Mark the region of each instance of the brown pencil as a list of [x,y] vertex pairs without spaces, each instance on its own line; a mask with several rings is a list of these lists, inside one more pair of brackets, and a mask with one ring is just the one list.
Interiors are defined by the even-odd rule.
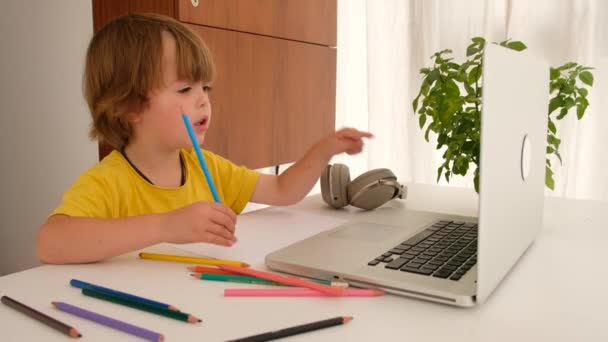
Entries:
[[78,338],[83,336],[74,328],[45,314],[38,311],[7,296],[1,296],[1,302],[6,305],[32,318],[72,337]]

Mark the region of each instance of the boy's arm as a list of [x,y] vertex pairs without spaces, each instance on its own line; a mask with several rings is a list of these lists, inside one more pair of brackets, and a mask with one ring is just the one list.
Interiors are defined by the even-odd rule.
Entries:
[[61,264],[94,262],[147,247],[161,242],[178,243],[203,242],[226,246],[232,246],[236,241],[235,233],[236,216],[230,209],[220,204],[201,201],[167,213],[136,216],[121,218],[104,218],[72,217],[64,215],[51,216],[41,228],[36,244],[36,252],[40,260],[45,263]]
[[263,174],[260,175],[253,194],[250,201],[256,203],[261,203],[271,205],[290,205],[296,203],[305,197],[310,191],[318,179],[323,170],[333,156],[345,152],[349,154],[355,154],[361,152],[363,145],[363,138],[369,138],[373,136],[367,132],[363,132],[350,128],[342,129],[323,139],[311,147],[304,156],[279,176]]
[[54,264],[95,262],[162,242],[161,232],[162,228],[162,214],[148,215],[114,219],[91,218],[85,217],[73,217],[62,215],[57,215],[50,217],[40,230],[36,244],[36,252],[41,262]]

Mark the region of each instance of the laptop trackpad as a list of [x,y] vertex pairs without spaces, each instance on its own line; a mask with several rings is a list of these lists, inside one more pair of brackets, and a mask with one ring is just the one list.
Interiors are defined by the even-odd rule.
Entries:
[[375,223],[361,222],[350,222],[345,224],[328,234],[330,237],[351,240],[367,241],[368,242],[384,241],[398,234],[403,232],[403,228],[401,227],[387,225]]

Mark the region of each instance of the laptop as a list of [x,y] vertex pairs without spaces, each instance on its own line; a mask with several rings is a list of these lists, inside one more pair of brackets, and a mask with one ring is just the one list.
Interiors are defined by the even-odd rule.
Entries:
[[330,280],[343,280],[356,287],[381,289],[389,293],[463,307],[478,305],[486,300],[532,243],[541,229],[544,197],[549,71],[548,64],[529,55],[492,44],[486,47],[483,63],[483,106],[482,110],[478,217],[467,217],[428,212],[415,211],[387,206],[379,208],[364,215],[355,215],[351,221],[266,255],[265,262],[270,269],[297,275]]

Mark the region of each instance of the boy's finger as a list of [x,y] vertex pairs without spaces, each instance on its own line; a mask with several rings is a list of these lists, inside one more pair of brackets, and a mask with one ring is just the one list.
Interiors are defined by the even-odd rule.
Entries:
[[217,204],[213,207],[216,209],[221,212],[230,217],[231,221],[232,220],[235,224],[237,220],[237,215],[229,208],[224,205],[220,204]]
[[340,135],[342,137],[351,139],[355,140],[356,139],[366,138],[370,138],[373,137],[373,134],[363,131],[359,131],[355,129],[347,129],[343,131],[342,131]]
[[230,217],[226,215],[222,212],[217,212],[216,214],[211,216],[211,221],[223,227],[232,234],[234,234],[235,228],[234,222],[232,221]]

